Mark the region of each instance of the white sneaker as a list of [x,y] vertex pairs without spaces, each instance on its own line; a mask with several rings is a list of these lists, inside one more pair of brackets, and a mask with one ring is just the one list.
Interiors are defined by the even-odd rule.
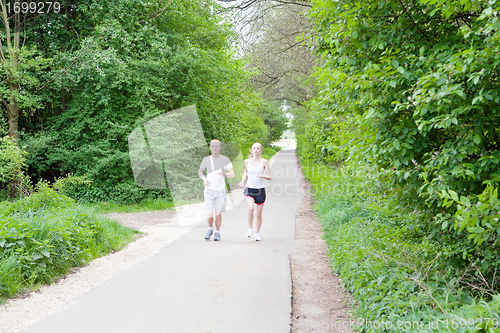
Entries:
[[259,233],[255,233],[255,241],[260,241],[261,240],[260,235]]
[[251,237],[253,233],[253,229],[248,229],[247,236],[249,239]]

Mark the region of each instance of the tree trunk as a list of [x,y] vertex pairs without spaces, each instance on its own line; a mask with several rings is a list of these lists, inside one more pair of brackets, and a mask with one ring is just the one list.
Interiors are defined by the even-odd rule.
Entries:
[[8,116],[9,136],[17,143],[18,136],[18,132],[19,112],[20,110],[16,102],[12,103],[11,101],[11,103],[8,107]]
[[[16,76],[18,71],[19,61],[20,35],[22,24],[21,13],[14,13],[14,31],[12,35],[9,22],[9,13],[7,13],[6,1],[2,0],[0,3],[2,23],[3,23],[5,30],[5,40],[7,44],[8,58],[6,58],[3,52],[3,45],[0,44],[0,59],[3,64],[10,62],[7,72],[7,81],[9,88],[9,95],[5,98],[2,97],[2,102],[7,110],[9,131],[9,135],[17,145],[18,143],[18,132],[20,109],[16,97],[19,93],[19,87]],[[20,187],[22,182],[20,177],[17,179],[12,179],[10,183],[10,196],[13,198],[17,196],[20,191]],[[15,4],[21,1],[19,0],[15,0]]]
[[[3,63],[10,62],[7,79],[9,87],[10,93],[8,97],[8,103],[4,98],[2,101],[7,110],[9,130],[9,135],[17,144],[18,132],[18,126],[20,111],[20,109],[15,96],[19,93],[19,87],[16,81],[17,81],[16,74],[19,62],[20,33],[22,25],[20,12],[14,14],[14,31],[12,36],[9,21],[9,17],[7,12],[6,1],[4,0],[1,3],[1,12],[3,24],[5,28],[6,36],[7,50],[10,58],[6,59],[3,50],[3,46],[0,44],[0,58]],[[20,0],[16,0],[15,3],[20,2]]]

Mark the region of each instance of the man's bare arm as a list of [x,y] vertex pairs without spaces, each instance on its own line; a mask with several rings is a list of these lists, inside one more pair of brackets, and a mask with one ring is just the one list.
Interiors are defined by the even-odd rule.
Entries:
[[209,185],[209,181],[208,180],[204,175],[204,170],[205,169],[201,168],[198,170],[198,174],[200,178],[204,181],[204,185],[207,186]]

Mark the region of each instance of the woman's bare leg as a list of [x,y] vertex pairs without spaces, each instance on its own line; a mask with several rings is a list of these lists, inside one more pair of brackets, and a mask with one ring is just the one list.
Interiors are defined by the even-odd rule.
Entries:
[[256,205],[256,233],[259,233],[262,223],[262,214],[264,205]]
[[246,200],[248,208],[248,214],[247,212],[248,219],[249,229],[252,229],[254,214],[254,204],[255,200],[251,197],[245,197]]

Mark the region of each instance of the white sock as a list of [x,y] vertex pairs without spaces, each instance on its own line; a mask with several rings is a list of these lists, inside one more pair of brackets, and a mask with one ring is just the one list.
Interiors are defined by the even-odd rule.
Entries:
[[213,226],[208,228],[210,229],[208,230],[212,230],[213,231],[214,230]]

